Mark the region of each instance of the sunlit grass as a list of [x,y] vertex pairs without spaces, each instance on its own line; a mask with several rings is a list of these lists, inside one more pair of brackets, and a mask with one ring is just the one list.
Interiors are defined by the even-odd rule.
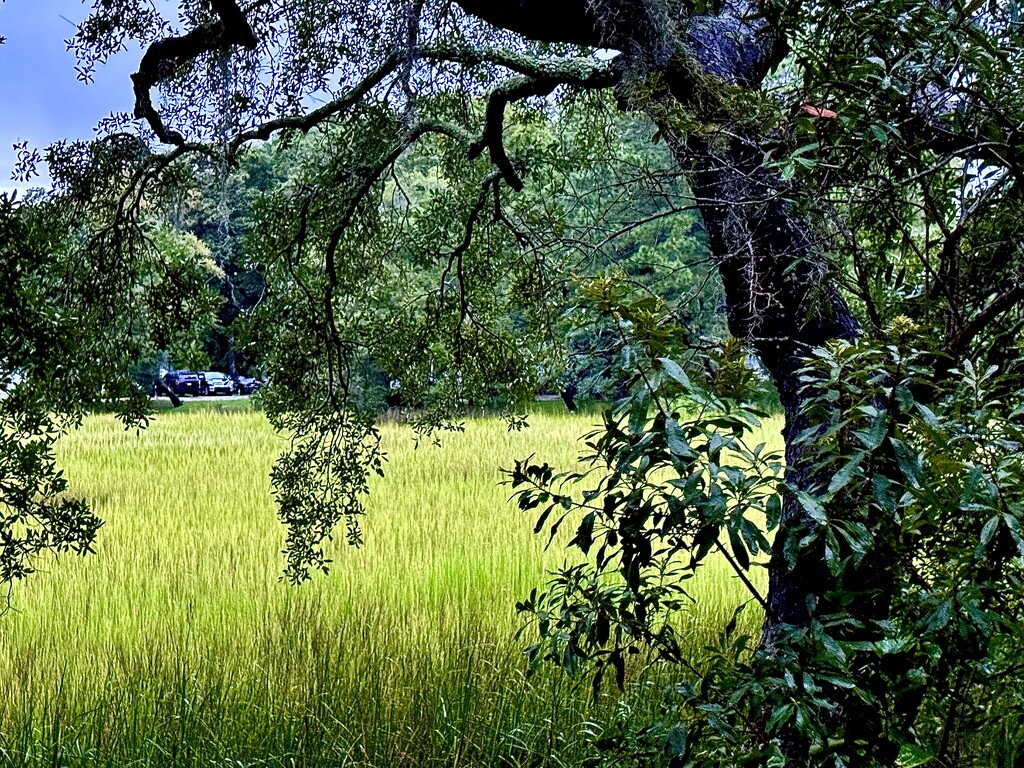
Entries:
[[[576,440],[596,419],[548,410],[533,415],[528,431],[510,433],[499,419],[474,419],[439,447],[415,447],[408,427],[384,424],[388,476],[373,483],[362,549],[332,544],[332,573],[297,588],[281,584],[283,532],[276,517],[267,473],[283,445],[259,412],[234,409],[162,414],[143,433],[125,432],[111,416],[94,416],[60,444],[60,459],[75,493],[89,499],[105,523],[94,556],[51,561],[13,593],[13,610],[0,620],[0,761],[12,764],[185,764],[291,765],[555,764],[578,755],[592,710],[587,688],[550,673],[526,680],[514,604],[565,558],[564,550],[532,535],[533,519],[509,505],[501,469],[532,453],[556,466],[571,467],[581,449]],[[711,625],[747,598],[741,584],[716,562],[695,583],[696,606],[686,621],[695,645],[710,639]]]

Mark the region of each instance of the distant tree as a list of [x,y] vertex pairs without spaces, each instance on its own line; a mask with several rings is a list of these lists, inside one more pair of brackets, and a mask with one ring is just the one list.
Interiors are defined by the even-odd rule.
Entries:
[[[242,245],[251,228],[251,212],[257,198],[287,181],[287,170],[270,145],[246,154],[235,167],[227,168],[224,162],[213,162],[207,157],[198,158],[192,167],[190,183],[182,186],[165,215],[168,222],[177,229],[192,234],[210,248],[212,261],[218,267],[213,283],[223,300],[216,313],[216,323],[202,333],[201,346],[208,361],[202,367],[212,364],[233,376],[248,374],[256,361],[252,351],[238,348],[234,324],[241,314],[252,308],[266,291],[263,276],[248,261]],[[182,367],[190,365],[181,359]]]
[[[56,440],[91,410],[115,408],[127,428],[140,428],[148,422],[149,396],[132,378],[133,368],[151,353],[152,338],[168,340],[195,332],[193,326],[210,307],[199,306],[204,293],[192,289],[205,284],[201,245],[164,229],[128,237],[115,226],[89,233],[89,218],[100,200],[90,198],[88,212],[73,198],[50,199],[36,192],[19,201],[15,195],[0,195],[0,277],[4,298],[0,312],[0,580],[8,586],[32,572],[37,556],[51,551],[89,553],[101,523],[83,501],[64,497],[67,481],[56,465],[53,450]],[[117,166],[104,168],[102,157],[84,159],[96,173],[119,173]]]

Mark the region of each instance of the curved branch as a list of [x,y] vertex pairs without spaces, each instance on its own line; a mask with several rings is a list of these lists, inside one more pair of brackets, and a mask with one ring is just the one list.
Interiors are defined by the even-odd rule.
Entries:
[[135,96],[134,117],[146,120],[161,142],[181,146],[186,142],[179,132],[167,128],[152,103],[151,88],[172,76],[178,67],[197,58],[204,53],[224,50],[238,45],[250,51],[257,47],[258,42],[243,12],[234,0],[209,0],[219,19],[210,24],[199,27],[181,36],[173,36],[153,42],[147,49],[141,60],[138,72],[132,74]]
[[613,88],[620,80],[621,70],[609,64],[596,64],[588,58],[578,58],[554,60],[525,57],[503,48],[480,51],[439,48],[421,51],[422,58],[463,64],[470,66],[485,63],[491,63],[519,72],[522,76],[505,81],[491,93],[486,110],[484,130],[480,140],[472,145],[469,155],[472,160],[487,147],[492,161],[511,188],[517,192],[523,190],[523,182],[508,156],[503,143],[503,134],[505,109],[510,103],[532,97],[542,97],[551,94],[560,84],[592,89]]
[[546,96],[552,92],[558,84],[548,79],[538,80],[527,77],[519,77],[507,81],[493,91],[487,104],[484,130],[480,140],[471,146],[469,154],[470,160],[478,157],[484,148],[488,149],[492,163],[498,168],[502,176],[511,188],[519,193],[524,187],[523,181],[514,167],[504,147],[503,138],[505,108],[509,103],[532,97]]
[[[588,58],[542,59],[522,55],[504,48],[486,49],[467,49],[441,46],[418,49],[413,56],[422,61],[473,66],[492,64],[520,73],[521,77],[508,80],[493,91],[488,102],[483,136],[470,147],[470,159],[477,157],[485,148],[489,148],[492,161],[512,188],[519,192],[523,184],[507,155],[502,142],[505,107],[510,103],[531,97],[546,96],[562,84],[591,89],[614,88],[622,74],[610,64],[599,64]],[[255,140],[268,140],[278,131],[293,129],[305,132],[354,106],[390,75],[395,74],[403,64],[402,56],[396,52],[387,57],[361,80],[336,99],[311,112],[270,120],[250,130],[238,134],[230,145],[230,151],[235,151],[245,143]]]
[[336,99],[319,108],[304,114],[300,114],[269,120],[250,130],[239,133],[230,143],[230,151],[235,151],[243,145],[251,141],[261,140],[266,141],[279,131],[294,129],[307,132],[328,119],[344,112],[359,102],[372,90],[397,70],[401,63],[400,57],[396,54],[391,54],[361,80]]
[[588,81],[602,73],[611,73],[613,67],[610,61],[599,62],[589,56],[562,57],[558,58],[533,56],[505,47],[476,48],[465,46],[442,45],[423,46],[414,53],[416,57],[424,61],[454,63],[469,67],[487,64],[504,68],[516,73],[535,78],[551,77],[560,78],[577,85],[586,85]]

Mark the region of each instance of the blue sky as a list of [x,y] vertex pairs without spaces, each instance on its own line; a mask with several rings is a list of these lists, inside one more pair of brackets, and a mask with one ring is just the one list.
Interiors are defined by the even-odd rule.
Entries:
[[[27,140],[32,145],[42,147],[61,138],[91,138],[97,121],[114,111],[131,111],[133,103],[130,75],[136,68],[140,57],[138,50],[120,53],[96,72],[93,84],[86,85],[76,79],[74,55],[66,50],[64,40],[74,33],[72,22],[81,21],[90,8],[79,0],[7,0],[0,4],[0,34],[8,39],[0,48],[0,189],[25,186],[9,180],[14,163],[13,142]],[[38,178],[27,186],[40,186]]]

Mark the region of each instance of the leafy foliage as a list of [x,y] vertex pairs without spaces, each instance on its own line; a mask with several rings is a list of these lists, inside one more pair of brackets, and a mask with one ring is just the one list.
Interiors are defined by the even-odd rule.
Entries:
[[309,578],[311,570],[328,571],[330,561],[324,553],[325,543],[332,539],[335,528],[341,521],[345,522],[348,542],[357,547],[363,542],[358,519],[364,513],[363,498],[368,491],[367,466],[381,476],[384,456],[380,449],[380,436],[372,420],[355,413],[329,411],[317,418],[279,411],[272,396],[268,401],[267,413],[275,427],[291,436],[290,448],[277,462],[271,474],[280,517],[288,532],[285,553],[287,560],[285,576],[291,583],[299,583]]
[[519,462],[510,477],[521,510],[541,509],[536,531],[547,530],[550,541],[565,523],[577,527],[570,544],[590,559],[590,563],[570,566],[555,575],[547,592],[532,595],[519,608],[534,615],[542,642],[529,648],[531,657],[553,660],[573,674],[590,661],[595,666],[594,685],[599,686],[607,669],[613,669],[620,686],[625,679],[627,658],[653,647],[662,661],[683,663],[673,618],[690,603],[686,583],[711,556],[725,557],[756,598],[760,597],[747,577],[756,560],[771,548],[766,533],[773,529],[779,513],[777,488],[782,458],[761,444],[749,445],[747,439],[763,414],[741,404],[725,402],[692,382],[675,362],[665,357],[648,373],[639,393],[605,413],[603,429],[587,436],[589,470],[556,475],[550,466]]
[[150,319],[150,340],[159,349],[168,349],[176,339],[195,339],[210,321],[221,300],[207,288],[211,278],[224,275],[213,261],[210,249],[192,235],[178,233],[164,225],[158,227],[151,237],[162,262],[153,282],[146,294],[147,315]]
[[[81,360],[82,386],[49,390],[44,407],[122,399],[130,422],[145,419],[138,396],[94,376],[93,363],[135,359],[153,322],[145,291],[156,287],[151,310],[172,305],[156,272],[144,212],[171,208],[199,158],[228,170],[253,142],[277,137],[298,159],[285,179],[256,200],[245,249],[267,289],[252,316],[250,343],[267,353],[269,415],[294,441],[276,471],[294,581],[326,566],[321,545],[342,520],[354,542],[365,482],[356,470],[380,469],[379,445],[370,418],[375,380],[397,381],[408,403],[423,404],[422,431],[452,426],[469,403],[501,401],[510,411],[565,368],[565,306],[596,309],[572,341],[583,354],[629,371],[618,388],[628,394],[591,439],[593,470],[578,477],[528,463],[514,473],[524,505],[575,520],[574,546],[592,559],[528,602],[545,637],[535,651],[574,671],[587,660],[626,678],[626,658],[649,646],[676,662],[670,618],[685,602],[685,579],[716,549],[743,579],[766,558],[770,594],[751,594],[766,614],[762,640],[729,637],[708,659],[688,661],[693,684],[674,691],[666,729],[622,737],[625,750],[704,762],[874,764],[959,759],[961,725],[1013,712],[1019,555],[1017,397],[1024,288],[1021,244],[1021,4],[957,0],[559,3],[557,9],[531,0],[369,2],[293,0],[182,2],[176,23],[147,1],[104,0],[71,40],[85,76],[128,39],[149,45],[136,78],[136,114],[147,123],[132,133],[116,115],[98,142],[55,145],[46,152],[59,193],[44,208],[66,240],[42,250],[63,282],[56,307]],[[637,265],[610,246],[627,229],[696,205],[704,238],[719,274],[733,340],[663,321],[670,311]],[[746,364],[751,347],[774,379],[786,417],[786,468],[747,443],[757,410],[738,404],[757,385]],[[630,127],[611,118],[613,106],[644,114],[668,152],[623,150]],[[669,231],[664,241],[687,257],[683,265],[658,253],[656,271],[709,279],[693,240]],[[20,355],[0,358],[8,370],[54,372],[58,356],[27,349],[44,335],[32,326]],[[688,294],[702,319],[716,300],[705,282]],[[998,707],[978,687],[988,669],[1002,676]],[[19,172],[28,177],[37,154],[22,146]]]
[[[75,378],[66,362],[83,331],[78,318],[54,299],[62,293],[58,259],[46,249],[46,229],[39,226],[42,214],[17,204],[12,198],[0,195],[0,276],[9,296],[0,309],[0,581],[8,585],[32,572],[36,556],[51,551],[89,552],[101,521],[89,512],[85,502],[63,496],[68,482],[54,464],[53,446],[58,437],[76,422],[83,400],[93,400],[96,394],[89,390],[97,381],[96,371],[80,371],[91,378]],[[62,410],[54,411],[54,403],[60,403]],[[125,408],[129,411],[136,403],[129,402]]]
[[[989,739],[1008,746],[1004,734],[1018,716],[1024,613],[1020,601],[1024,543],[1024,392],[1002,399],[996,368],[983,370],[966,361],[953,384],[937,393],[928,383],[930,353],[915,351],[907,336],[903,343],[880,347],[842,343],[814,351],[802,374],[808,395],[802,444],[817,479],[810,485],[784,487],[779,479],[780,459],[743,440],[758,415],[696,387],[675,363],[664,359],[642,374],[643,384],[589,438],[591,469],[559,475],[546,465],[522,461],[511,475],[521,509],[541,509],[538,527],[579,526],[572,542],[588,559],[554,574],[547,591],[521,603],[540,633],[530,655],[553,661],[575,675],[587,669],[597,687],[610,667],[621,686],[627,674],[626,658],[653,649],[659,661],[675,665],[684,680],[666,692],[664,720],[606,738],[612,760],[645,755],[681,765],[782,765],[796,754],[809,765],[883,765],[925,759],[956,765],[983,754]],[[822,564],[808,626],[774,625],[770,643],[736,633],[736,618],[722,628],[722,644],[695,658],[680,658],[672,621],[686,606],[686,582],[713,551],[727,558],[741,579],[771,549],[791,568],[808,559]],[[799,525],[776,531],[783,493],[795,496],[806,513]],[[755,608],[772,610],[750,584]]]

